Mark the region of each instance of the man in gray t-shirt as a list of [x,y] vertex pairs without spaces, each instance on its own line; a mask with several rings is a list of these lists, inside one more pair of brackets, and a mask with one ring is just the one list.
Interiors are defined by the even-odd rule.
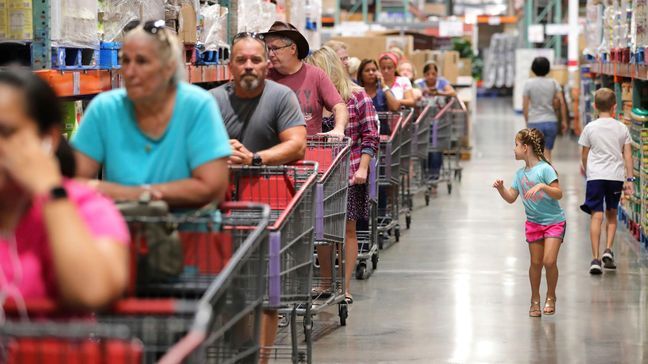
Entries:
[[292,90],[275,82],[265,79],[268,65],[264,42],[250,35],[244,36],[234,39],[231,60],[229,66],[233,81],[210,91],[217,101],[230,138],[233,154],[230,160],[232,164],[255,165],[280,165],[302,159],[306,148],[306,124],[296,96]]

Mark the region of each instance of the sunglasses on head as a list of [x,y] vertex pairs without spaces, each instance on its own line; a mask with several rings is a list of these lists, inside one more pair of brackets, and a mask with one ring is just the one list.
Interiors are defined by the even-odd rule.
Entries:
[[251,38],[256,40],[264,44],[265,46],[265,38],[264,34],[253,32],[249,32],[245,31],[247,32],[241,32],[236,34],[232,39],[232,45],[243,39]]
[[133,20],[126,25],[123,29],[124,33],[127,33],[138,27],[142,25],[143,30],[152,35],[159,36],[166,28],[166,22],[163,20],[153,20],[142,23],[140,20]]

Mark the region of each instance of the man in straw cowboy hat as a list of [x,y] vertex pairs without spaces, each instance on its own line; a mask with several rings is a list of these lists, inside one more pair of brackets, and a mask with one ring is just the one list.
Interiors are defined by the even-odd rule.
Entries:
[[309,46],[307,41],[301,33],[292,25],[288,23],[277,21],[272,26],[264,35],[272,68],[268,73],[268,78],[292,89],[297,96],[306,121],[308,135],[318,134],[322,132],[322,113],[324,108],[334,113],[335,117],[335,127],[327,134],[340,137],[344,136],[348,118],[348,112],[345,104],[331,81],[323,71],[316,67],[306,64],[302,60],[309,55]]

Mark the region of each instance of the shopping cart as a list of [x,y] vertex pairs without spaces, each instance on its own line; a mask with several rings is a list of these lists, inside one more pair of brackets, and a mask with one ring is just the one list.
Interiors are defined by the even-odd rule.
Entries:
[[409,229],[411,224],[411,214],[413,203],[411,193],[411,162],[413,153],[414,121],[414,110],[408,109],[401,112],[402,117],[400,133],[400,166],[399,203],[399,214],[405,216],[406,228]]
[[460,100],[454,97],[452,105],[448,112],[452,125],[451,148],[444,153],[447,155],[450,163],[449,168],[454,177],[454,179],[460,182],[462,178],[462,171],[463,169],[460,164],[461,156],[461,150],[463,145],[467,145],[468,129],[468,113],[465,104]]
[[[229,203],[222,206],[222,225],[219,238],[232,244],[232,254],[225,265],[213,278],[202,297],[196,300],[180,298],[126,298],[118,301],[107,310],[93,315],[73,315],[53,302],[45,300],[28,301],[25,305],[8,302],[2,307],[8,319],[0,325],[0,363],[156,363],[204,362],[217,363],[254,363],[258,362],[261,311],[265,289],[266,254],[264,241],[270,212],[267,205],[247,203]],[[200,218],[177,218],[173,223],[208,223]],[[39,317],[34,321],[25,320],[24,316]],[[160,218],[167,224],[171,218]],[[160,223],[157,219],[146,223]]]
[[[271,217],[268,232],[267,244],[269,248],[268,261],[268,284],[265,305],[267,309],[274,310],[285,316],[282,330],[287,329],[289,333],[279,332],[279,336],[288,335],[290,344],[263,348],[263,353],[274,359],[287,359],[296,362],[304,360],[310,363],[312,359],[312,305],[313,257],[315,234],[315,203],[318,166],[317,162],[301,162],[291,166],[230,167],[230,200],[248,200],[266,203],[271,207]],[[303,317],[304,342],[297,339],[297,316]],[[347,311],[339,313],[347,315]]]
[[430,126],[434,111],[434,107],[430,105],[422,105],[417,108],[417,116],[414,124],[414,128],[412,160],[412,190],[411,194],[415,195],[421,192],[424,192],[426,206],[429,205],[431,193],[428,181],[428,152],[430,141]]
[[403,121],[403,115],[400,113],[384,113],[382,112],[378,114],[380,125],[380,141],[378,177],[379,192],[377,225],[379,237],[378,242],[379,249],[383,249],[400,240],[399,209],[399,188],[401,180],[400,172],[401,156],[401,128]]
[[[379,260],[378,233],[378,229],[377,225],[378,219],[378,165],[379,153],[373,157],[370,163],[369,174],[367,183],[369,194],[369,219],[366,221],[358,221],[357,226],[356,233],[358,241],[358,253],[355,276],[360,280],[369,278],[373,271],[377,269]],[[370,260],[371,265],[367,264]]]
[[[346,305],[345,296],[344,275],[346,263],[344,252],[344,246],[346,231],[346,218],[348,194],[351,141],[348,137],[342,139],[325,136],[308,136],[304,160],[315,161],[319,166],[316,190],[315,229],[315,243],[317,250],[313,286],[318,288],[313,291],[313,303],[312,312],[315,314],[330,305]],[[346,316],[340,315],[341,325],[346,325]],[[328,258],[328,264],[318,260]]]
[[430,139],[428,151],[428,182],[431,187],[435,187],[440,183],[446,182],[449,195],[452,190],[452,183],[451,172],[449,162],[446,158],[443,158],[444,153],[452,147],[452,120],[449,116],[449,110],[454,106],[454,99],[452,99],[433,117],[430,127]]

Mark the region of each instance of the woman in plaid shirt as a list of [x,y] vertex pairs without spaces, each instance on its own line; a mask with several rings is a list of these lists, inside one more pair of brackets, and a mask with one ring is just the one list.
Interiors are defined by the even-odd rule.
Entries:
[[[366,93],[364,89],[352,82],[346,73],[342,63],[333,49],[325,46],[312,54],[306,61],[311,64],[322,69],[329,77],[346,103],[349,114],[349,121],[345,132],[352,142],[350,161],[350,175],[349,184],[345,250],[346,260],[345,283],[346,290],[345,294],[346,300],[349,304],[354,303],[349,291],[350,281],[354,271],[358,253],[358,243],[356,233],[356,222],[360,219],[368,219],[369,211],[369,200],[367,184],[369,165],[372,158],[377,152],[379,145],[378,117],[371,98]],[[332,125],[330,116],[325,118],[324,127]],[[331,271],[331,267],[325,267],[323,263],[321,272]],[[320,259],[320,264],[325,261],[331,262],[327,259]]]

